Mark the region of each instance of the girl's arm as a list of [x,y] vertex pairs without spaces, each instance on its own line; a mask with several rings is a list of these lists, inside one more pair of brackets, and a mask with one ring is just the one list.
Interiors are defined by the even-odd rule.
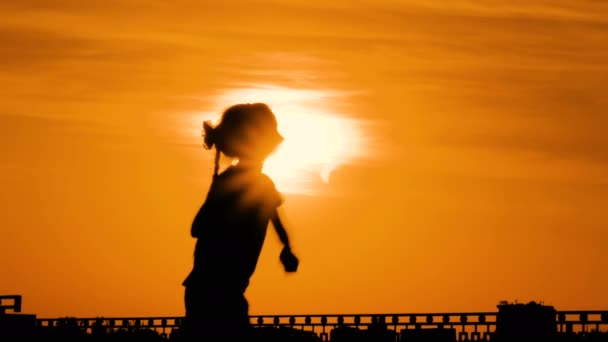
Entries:
[[272,223],[284,247],[280,254],[280,260],[283,265],[286,272],[296,272],[298,268],[299,262],[298,258],[292,253],[289,241],[288,235],[282,223],[276,209],[271,217]]
[[271,220],[274,228],[277,233],[280,240],[283,244],[285,249],[291,249],[287,232],[282,222],[278,213],[278,210],[275,209],[271,217]]

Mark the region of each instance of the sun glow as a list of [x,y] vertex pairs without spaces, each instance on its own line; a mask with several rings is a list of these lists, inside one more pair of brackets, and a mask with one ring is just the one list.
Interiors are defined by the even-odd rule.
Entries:
[[217,111],[212,114],[198,113],[191,119],[196,121],[194,127],[199,128],[203,120],[209,119],[217,121],[221,112],[230,105],[248,102],[265,102],[270,106],[277,118],[279,131],[286,138],[279,147],[266,161],[264,170],[274,181],[278,189],[283,192],[300,193],[314,193],[315,184],[320,182],[329,183],[331,173],[338,167],[367,154],[362,122],[332,110],[331,102],[342,98],[348,95],[335,91],[328,91],[304,89],[295,89],[266,85],[255,85],[231,89],[220,94],[215,100]]

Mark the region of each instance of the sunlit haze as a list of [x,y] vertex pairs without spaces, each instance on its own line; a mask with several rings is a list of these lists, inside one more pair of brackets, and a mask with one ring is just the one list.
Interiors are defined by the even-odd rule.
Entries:
[[285,87],[261,84],[255,84],[226,90],[215,99],[216,103],[211,107],[219,110],[211,113],[204,112],[191,114],[193,119],[185,122],[190,126],[183,131],[200,138],[200,128],[198,132],[194,127],[199,127],[204,120],[211,120],[217,124],[222,110],[232,104],[243,103],[263,102],[269,105],[277,117],[279,131],[285,140],[265,163],[264,170],[273,180],[280,192],[310,194],[314,193],[316,180],[321,179],[324,183],[329,183],[331,172],[337,167],[366,157],[369,138],[369,132],[362,121],[349,117],[347,113],[340,113],[332,110],[332,102],[347,101],[349,94],[319,89],[291,89]]

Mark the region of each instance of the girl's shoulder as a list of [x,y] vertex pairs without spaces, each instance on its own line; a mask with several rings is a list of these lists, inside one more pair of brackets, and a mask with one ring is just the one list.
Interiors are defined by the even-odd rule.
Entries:
[[217,176],[214,181],[220,188],[226,186],[230,188],[248,187],[252,186],[261,187],[268,191],[277,191],[274,181],[266,174],[262,172],[236,168],[234,167],[229,167]]
[[272,206],[277,207],[281,205],[284,201],[283,197],[276,187],[274,181],[267,175],[261,172],[261,181],[264,188],[265,197],[272,203]]

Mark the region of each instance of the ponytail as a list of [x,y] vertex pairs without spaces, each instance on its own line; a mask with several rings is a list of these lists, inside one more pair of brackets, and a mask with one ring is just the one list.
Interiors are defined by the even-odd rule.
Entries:
[[219,171],[220,153],[220,150],[219,150],[216,145],[216,152],[215,156],[214,171],[213,176],[214,180],[218,175]]
[[217,129],[212,126],[210,121],[203,121],[203,132],[202,134],[204,138],[204,147],[207,149],[211,149],[215,146],[216,151],[214,165],[214,171],[213,176],[214,180],[218,175],[219,171],[219,164],[221,155],[220,150],[217,145]]
[[210,121],[204,121],[203,124],[203,128],[202,135],[204,138],[204,147],[207,149],[211,149],[216,143],[216,130],[217,129],[212,126]]

